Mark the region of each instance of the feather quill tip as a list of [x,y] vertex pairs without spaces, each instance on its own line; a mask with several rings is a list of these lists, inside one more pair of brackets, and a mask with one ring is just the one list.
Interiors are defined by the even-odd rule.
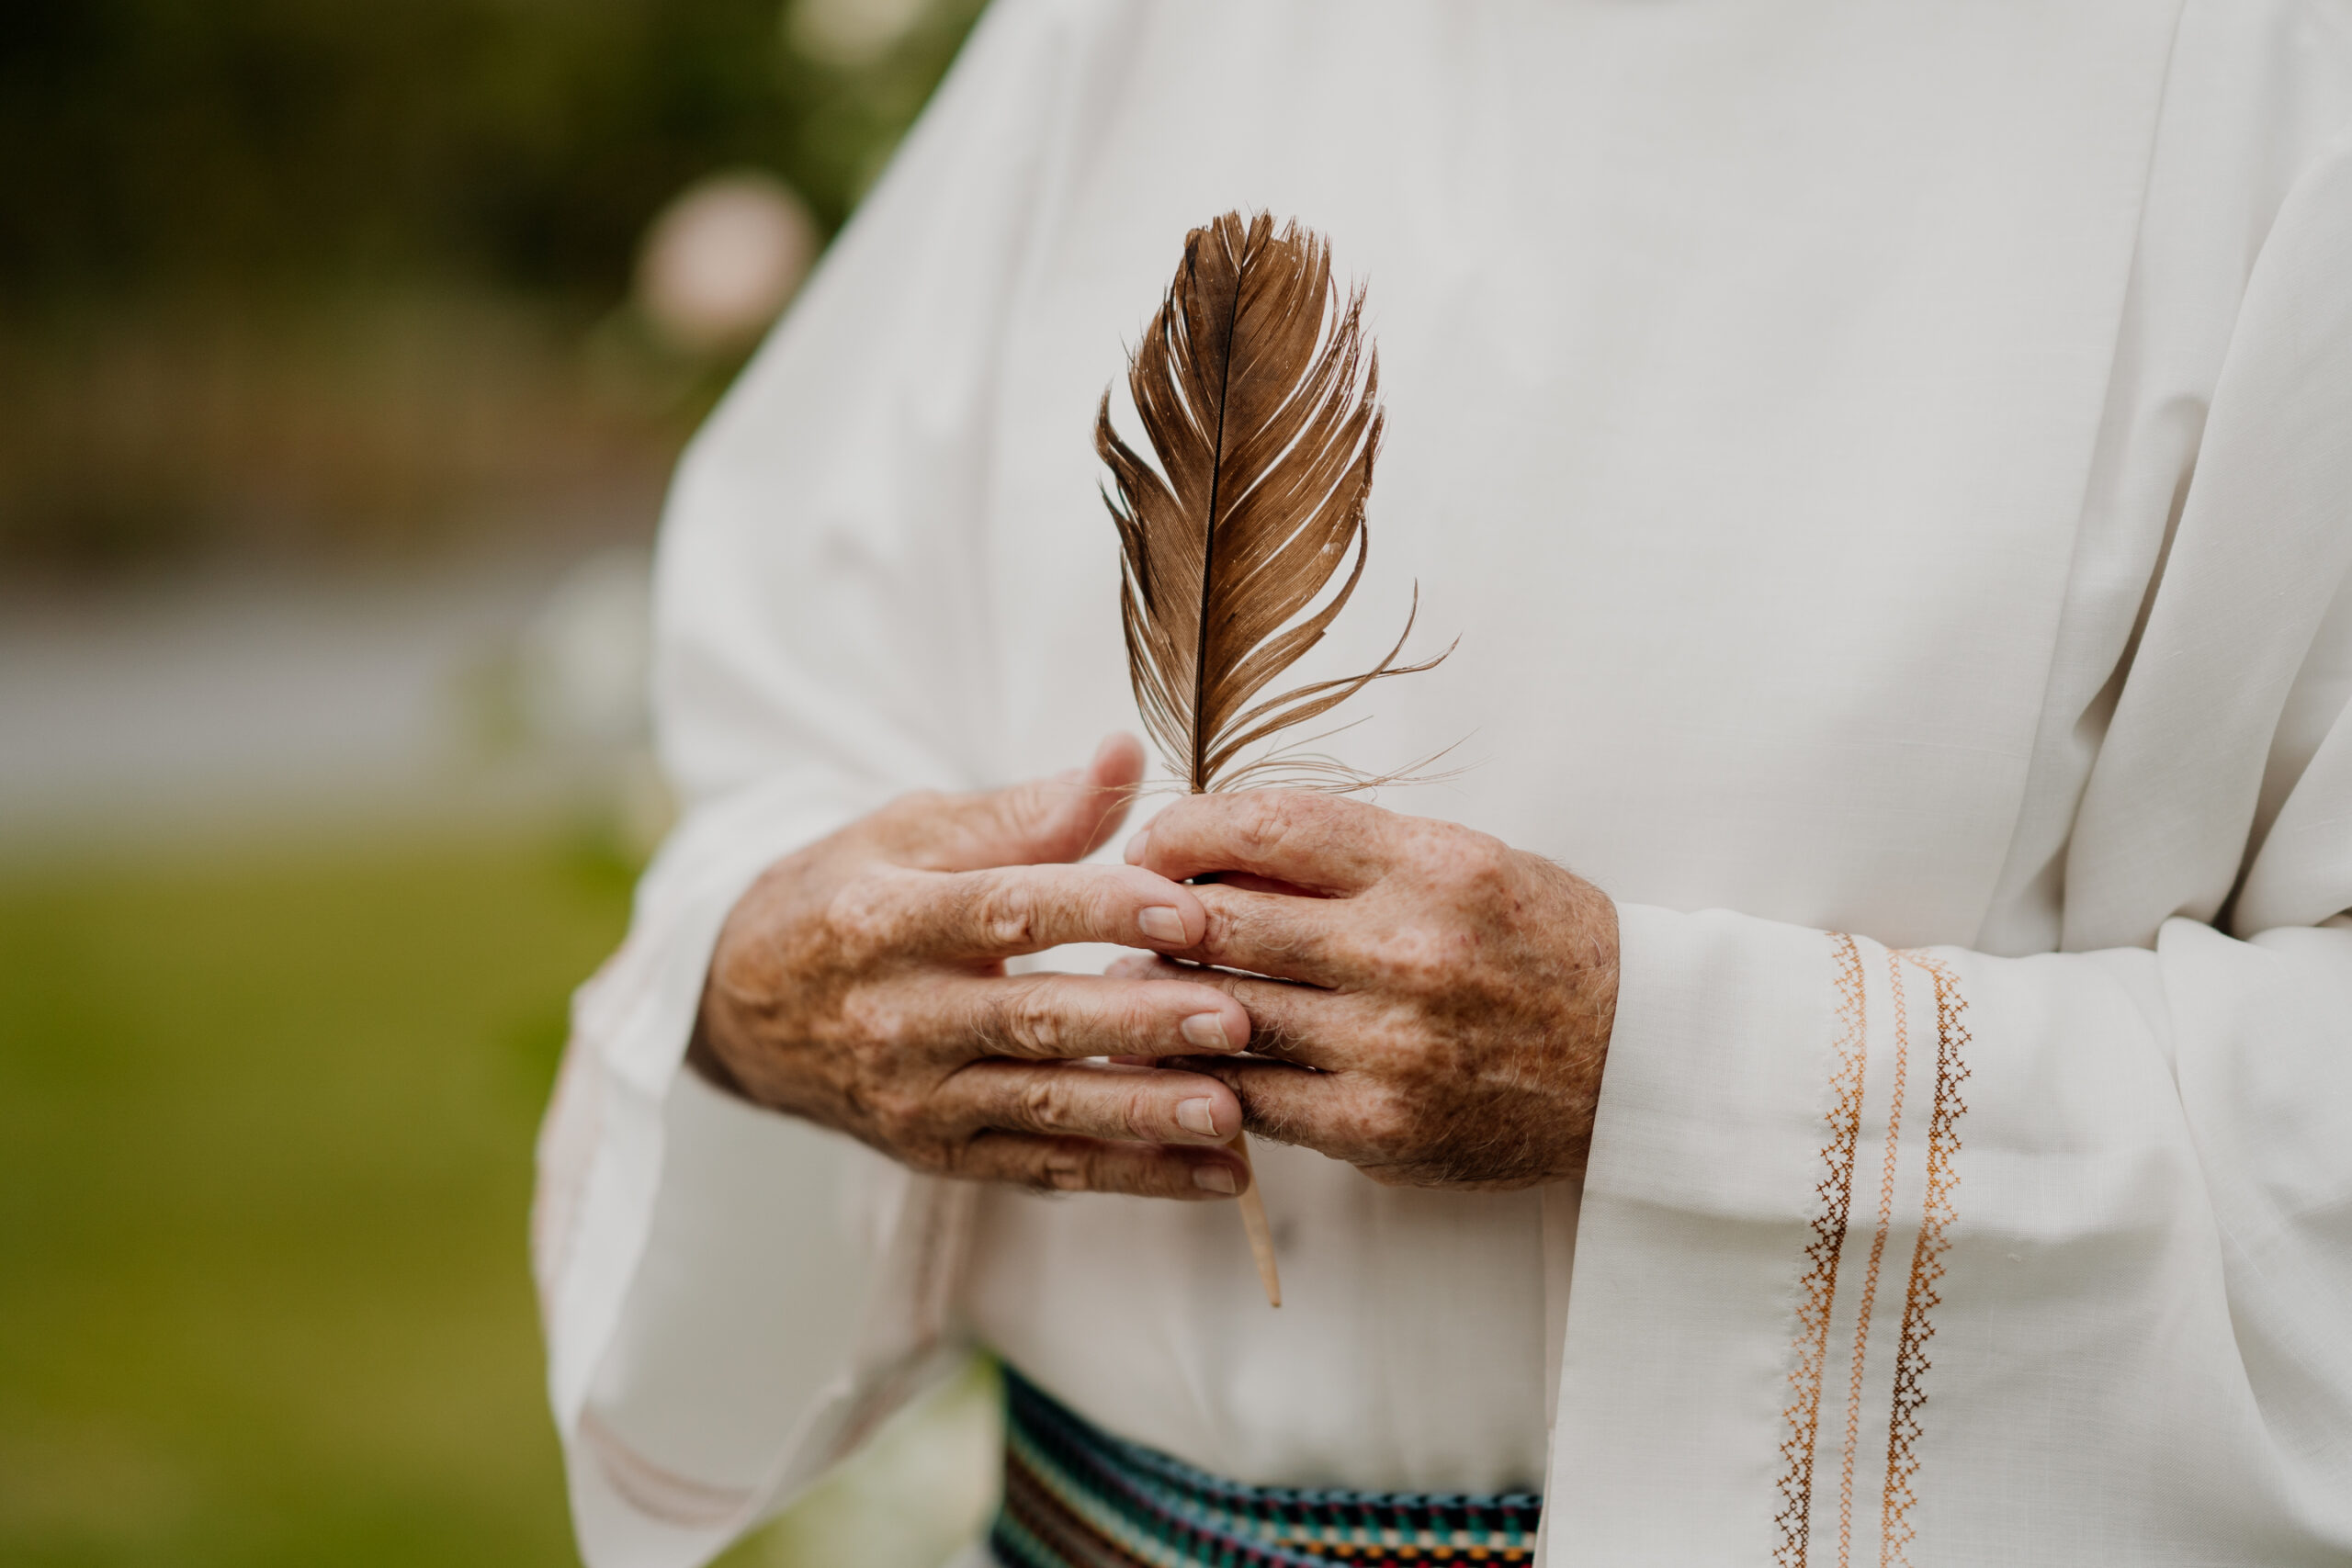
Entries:
[[1238,1134],[1226,1146],[1239,1156],[1250,1171],[1250,1183],[1237,1200],[1254,1263],[1270,1307],[1279,1309],[1282,1304],[1282,1292],[1270,1223],[1261,1198],[1245,1134]]

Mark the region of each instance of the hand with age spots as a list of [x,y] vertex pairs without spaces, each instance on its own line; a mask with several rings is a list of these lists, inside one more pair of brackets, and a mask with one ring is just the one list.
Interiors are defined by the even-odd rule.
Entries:
[[1088,1190],[1184,1199],[1231,1197],[1248,1183],[1246,1165],[1222,1145],[1239,1130],[1240,1108],[1226,1086],[1193,1071],[1084,1060],[1240,1050],[1250,1027],[1241,1007],[1191,972],[1145,978],[1005,974],[1005,959],[1070,942],[1111,942],[1159,951],[1191,949],[1208,929],[1196,892],[1135,867],[1073,864],[1116,831],[1143,759],[1133,739],[1114,737],[1084,771],[989,795],[907,796],[770,867],[729,912],[710,967],[688,1058],[706,1079],[756,1103],[848,1133],[920,1171],[1063,1190]]
[[1175,882],[1214,875],[1192,888],[1207,915],[1202,941],[1162,956],[1122,959],[1114,975],[1213,984],[1249,1010],[1253,1057],[1183,1064],[1228,1084],[1240,1098],[1250,1132],[1349,1161],[1383,1184],[1506,1190],[1582,1174],[1617,998],[1617,925],[1613,903],[1595,886],[1552,863],[1463,827],[1321,795],[1268,791],[1188,796],[1170,807],[1127,846],[1127,861]]

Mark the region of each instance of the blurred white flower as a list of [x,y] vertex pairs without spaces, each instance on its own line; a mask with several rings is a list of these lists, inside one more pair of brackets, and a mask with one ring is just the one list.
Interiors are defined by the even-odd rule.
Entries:
[[872,64],[888,53],[922,17],[929,0],[794,0],[786,15],[786,35],[797,51],[819,62],[848,69]]
[[673,803],[650,750],[651,592],[650,555],[642,548],[618,547],[587,557],[564,572],[514,638],[512,672],[516,714],[541,762],[559,770],[575,804],[592,804],[622,849],[639,857],[651,852],[674,819]]
[[517,690],[523,718],[532,735],[562,745],[618,749],[641,744],[650,728],[650,561],[641,549],[619,548],[593,555],[567,571],[521,632],[517,645]]
[[818,227],[802,199],[784,182],[759,171],[741,170],[711,175],[688,186],[654,219],[641,250],[638,277],[639,306],[660,333],[681,347],[698,352],[717,352],[747,346],[774,321],[807,273],[820,245]]

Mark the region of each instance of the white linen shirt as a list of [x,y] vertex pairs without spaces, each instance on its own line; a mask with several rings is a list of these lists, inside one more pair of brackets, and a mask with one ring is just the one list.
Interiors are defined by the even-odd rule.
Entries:
[[[685,815],[644,882],[627,943],[580,995],[564,1077],[544,1134],[536,1249],[582,1545],[594,1568],[695,1563],[808,1484],[974,1338],[1104,1427],[1242,1481],[1399,1489],[1544,1488],[1548,1564],[2352,1562],[2352,6],[2340,0],[999,0],[886,177],[681,465],[659,553],[658,725]],[[1306,677],[1376,658],[1418,581],[1423,628],[1461,647],[1442,668],[1368,693],[1346,755],[1377,769],[1459,740],[1466,773],[1379,803],[1464,822],[1575,867],[1620,901],[1623,986],[1586,1186],[1503,1196],[1386,1190],[1317,1155],[1258,1145],[1289,1304],[1266,1310],[1230,1206],[1040,1196],[917,1179],[837,1135],[725,1099],[679,1065],[718,925],[764,864],[912,787],[983,788],[1070,766],[1133,716],[1090,421],[1174,268],[1185,230],[1231,208],[1299,218],[1368,288],[1389,419],[1363,585]]]

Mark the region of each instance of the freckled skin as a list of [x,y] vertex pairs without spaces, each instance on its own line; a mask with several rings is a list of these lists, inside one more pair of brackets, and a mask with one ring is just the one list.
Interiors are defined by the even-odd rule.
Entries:
[[[753,1102],[850,1134],[918,1170],[1053,1190],[1092,1190],[1186,1199],[1227,1197],[1249,1179],[1225,1144],[1240,1126],[1351,1162],[1382,1183],[1469,1190],[1517,1188],[1579,1174],[1588,1152],[1617,994],[1616,917],[1607,896],[1569,871],[1468,829],[1318,795],[1272,792],[1186,797],[1129,846],[1129,866],[1072,865],[1112,834],[1142,763],[1138,746],[1119,737],[1080,774],[982,795],[910,795],[771,866],[729,912],[708,976],[688,1058],[706,1078]],[[1143,950],[1102,976],[1005,975],[1007,956],[1088,940]],[[1182,1028],[1205,1017],[1234,1055],[1204,1055]],[[1173,938],[1147,938],[1137,923],[1145,909],[1168,912],[1182,929]]]
[[1617,932],[1614,905],[1594,886],[1555,863],[1461,826],[1311,795],[1261,793],[1189,797],[1174,805],[1129,847],[1129,860],[1175,880],[1238,870],[1248,875],[1194,886],[1209,919],[1201,942],[1165,957],[1125,959],[1114,972],[1134,977],[1193,978],[1219,986],[1250,1010],[1254,1060],[1190,1061],[1239,1094],[1250,1131],[1345,1159],[1382,1183],[1464,1190],[1508,1190],[1582,1174],[1617,1000]]
[[[1076,941],[1180,947],[1204,933],[1207,920],[1194,893],[1137,868],[1069,864],[1110,837],[1141,763],[1139,747],[1108,743],[1087,775],[982,795],[910,795],[771,866],[735,906],[720,932],[688,1057],[704,1077],[752,1102],[847,1133],[919,1170],[1054,1190],[1093,1190],[1187,1199],[1228,1197],[1248,1184],[1246,1167],[1222,1145],[1239,1128],[1239,1107],[1228,1089],[1193,1071],[1082,1060],[1113,1055],[1168,1058],[1200,1048],[1181,1029],[1208,1014],[1232,1049],[1247,1039],[1248,1019],[1239,1005],[1196,980],[1004,974],[1004,958]],[[1171,911],[1182,934],[1155,945],[1137,925],[1143,909]]]

